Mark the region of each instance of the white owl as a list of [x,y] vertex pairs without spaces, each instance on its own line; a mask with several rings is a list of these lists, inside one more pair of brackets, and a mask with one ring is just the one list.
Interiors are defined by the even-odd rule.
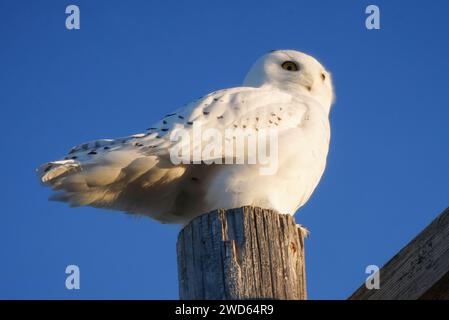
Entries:
[[[316,187],[325,169],[330,137],[329,112],[334,99],[331,76],[317,60],[301,52],[290,50],[275,50],[261,57],[251,68],[244,81],[243,86],[214,92],[191,103],[185,107],[167,115],[144,133],[117,139],[105,139],[88,142],[72,148],[65,159],[44,164],[38,170],[41,181],[55,190],[50,199],[69,202],[73,206],[90,206],[146,215],[165,223],[186,223],[196,216],[221,208],[228,209],[248,205],[277,210],[281,213],[292,214],[307,201]],[[257,130],[273,128],[278,132],[277,156],[278,168],[275,174],[265,175],[260,173],[260,164],[205,164],[203,155],[201,163],[174,163],[169,154],[175,143],[171,138],[175,131],[193,132],[195,123],[201,123],[202,128],[213,128],[219,132],[234,128],[244,128]],[[235,156],[225,151],[223,158]]]

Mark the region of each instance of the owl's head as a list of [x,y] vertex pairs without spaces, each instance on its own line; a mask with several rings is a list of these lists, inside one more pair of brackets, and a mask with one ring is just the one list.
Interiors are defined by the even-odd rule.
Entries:
[[296,92],[312,96],[324,106],[329,108],[334,100],[334,93],[332,81],[330,73],[314,58],[304,53],[293,50],[274,50],[264,55],[254,64],[245,78],[244,85],[254,87],[270,86],[293,93]]

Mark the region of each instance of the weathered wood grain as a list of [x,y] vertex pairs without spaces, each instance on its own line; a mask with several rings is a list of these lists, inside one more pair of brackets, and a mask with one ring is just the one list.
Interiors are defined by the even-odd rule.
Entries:
[[449,207],[385,265],[380,271],[380,290],[367,290],[364,284],[348,298],[354,300],[388,300],[399,299],[403,300],[426,299],[449,299]]
[[214,211],[196,218],[183,228],[179,235],[177,245],[180,299],[189,299],[306,299],[305,261],[304,252],[304,238],[293,217],[289,215],[283,215],[274,211],[253,207],[243,207],[236,209]]

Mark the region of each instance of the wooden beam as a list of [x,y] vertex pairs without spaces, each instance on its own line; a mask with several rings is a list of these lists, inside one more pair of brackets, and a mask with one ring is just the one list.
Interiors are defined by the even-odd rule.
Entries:
[[306,299],[304,247],[304,237],[294,220],[293,216],[280,214],[274,211],[253,207],[244,207],[236,209],[219,210],[197,217],[182,229],[179,235],[177,245],[178,266],[180,298],[185,299],[301,299]]
[[398,299],[402,300],[431,299],[449,299],[449,207],[387,263],[380,271],[380,289],[376,290],[375,289],[369,290],[363,285],[348,298],[355,300],[389,300]]

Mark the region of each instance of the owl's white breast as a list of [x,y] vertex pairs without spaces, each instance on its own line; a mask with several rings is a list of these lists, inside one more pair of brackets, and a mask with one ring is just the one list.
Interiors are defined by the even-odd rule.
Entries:
[[202,212],[207,212],[216,208],[232,208],[246,205],[250,205],[273,209],[286,214],[294,214],[298,208],[305,204],[318,184],[324,171],[329,147],[330,133],[328,114],[320,109],[312,109],[306,115],[303,124],[299,127],[288,130],[279,136],[279,166],[277,172],[272,175],[260,175],[259,166],[246,166],[240,165],[222,166],[210,181],[205,199],[205,207]]

